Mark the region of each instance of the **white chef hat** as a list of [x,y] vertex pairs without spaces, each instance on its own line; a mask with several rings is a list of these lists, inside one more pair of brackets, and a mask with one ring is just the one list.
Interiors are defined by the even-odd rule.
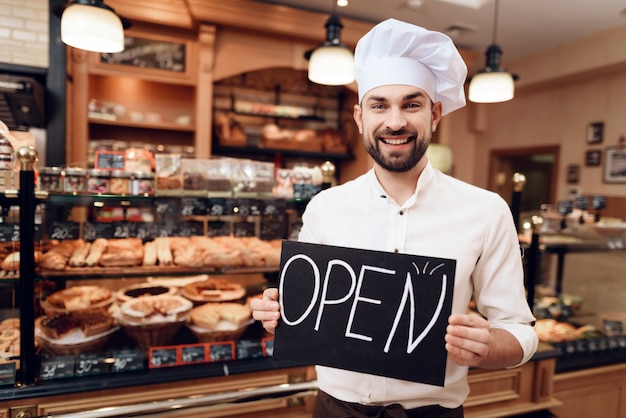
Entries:
[[355,78],[358,85],[359,102],[370,89],[383,85],[399,84],[416,86],[424,90],[434,102],[441,101],[443,115],[465,106],[464,84],[467,74],[467,68],[452,40],[445,34],[428,30],[421,27],[393,19],[388,19],[378,24],[359,40],[355,49],[354,66]]

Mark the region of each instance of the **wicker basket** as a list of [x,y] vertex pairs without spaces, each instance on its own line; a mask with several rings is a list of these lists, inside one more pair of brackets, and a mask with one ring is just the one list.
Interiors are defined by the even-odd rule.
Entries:
[[186,318],[182,320],[174,322],[167,322],[148,324],[131,324],[121,320],[120,322],[123,329],[128,336],[136,343],[139,348],[146,349],[155,346],[169,345],[172,341],[175,335],[179,330],[183,324]]
[[100,352],[102,349],[116,331],[121,327],[116,326],[105,332],[91,337],[87,337],[84,341],[78,342],[67,342],[66,338],[55,340],[48,338],[36,328],[36,334],[35,332],[36,341],[44,350],[51,354],[56,356],[65,355],[76,355],[84,353]]
[[186,325],[192,332],[195,335],[199,342],[207,342],[226,341],[235,340],[241,337],[246,330],[254,321],[250,320],[239,327],[235,329],[217,330],[212,330],[200,327],[196,325],[188,323]]

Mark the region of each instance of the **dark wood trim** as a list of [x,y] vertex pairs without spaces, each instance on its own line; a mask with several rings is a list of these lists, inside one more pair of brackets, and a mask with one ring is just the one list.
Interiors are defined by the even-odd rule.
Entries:
[[[67,102],[66,95],[66,48],[60,38],[60,18],[50,12],[49,27],[49,68],[47,73],[45,106],[47,135],[45,163],[49,166],[60,166],[66,164],[66,106]],[[65,4],[65,0],[50,0],[50,11],[56,6]]]

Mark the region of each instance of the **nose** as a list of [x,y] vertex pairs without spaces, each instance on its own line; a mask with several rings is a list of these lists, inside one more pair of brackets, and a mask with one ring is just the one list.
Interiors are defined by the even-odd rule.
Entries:
[[399,107],[394,106],[390,108],[386,122],[387,128],[393,131],[399,130],[405,126],[407,122],[405,116]]

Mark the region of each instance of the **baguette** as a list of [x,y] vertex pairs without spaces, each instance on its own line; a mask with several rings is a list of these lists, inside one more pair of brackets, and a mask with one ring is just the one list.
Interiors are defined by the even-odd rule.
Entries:
[[143,265],[146,266],[152,266],[156,265],[157,261],[157,254],[156,243],[153,241],[149,241],[144,244],[144,248]]
[[173,258],[170,246],[169,238],[165,237],[157,237],[155,239],[158,263],[161,265],[169,265],[173,264]]
[[96,266],[99,262],[100,259],[106,248],[107,244],[107,239],[103,238],[97,238],[92,244],[90,248],[89,252],[85,260],[85,265],[91,267]]
[[92,244],[88,242],[84,242],[74,250],[69,260],[69,265],[73,267],[80,267],[84,266]]

